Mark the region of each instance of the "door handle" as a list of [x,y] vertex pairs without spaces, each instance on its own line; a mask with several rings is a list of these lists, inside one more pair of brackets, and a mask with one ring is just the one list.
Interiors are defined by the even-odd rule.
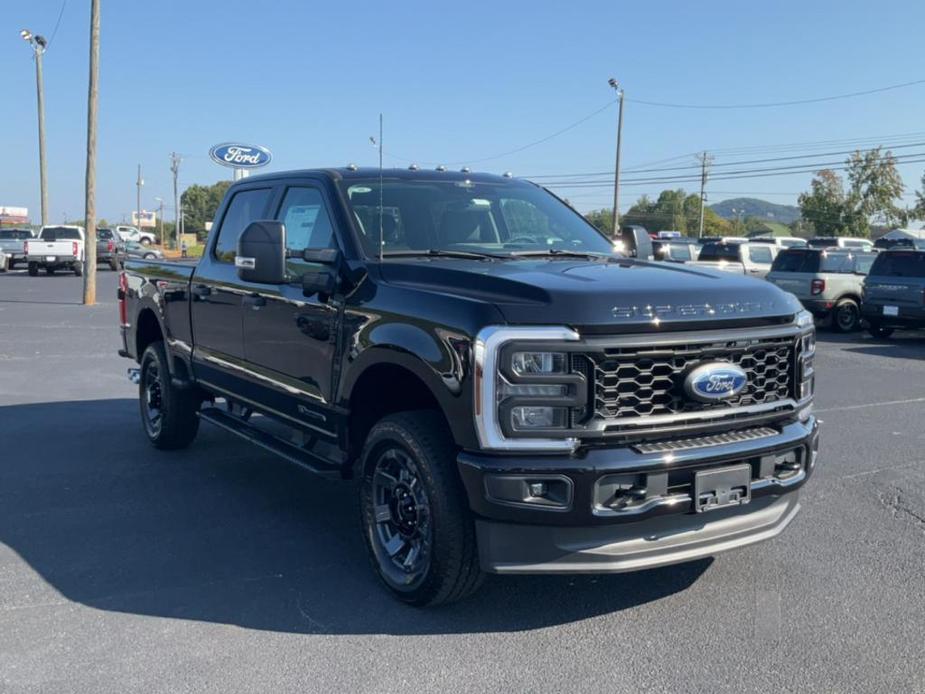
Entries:
[[264,297],[257,294],[250,294],[243,296],[242,301],[244,306],[248,306],[255,310],[256,310],[266,305],[266,301]]
[[202,298],[206,297],[211,295],[211,289],[209,286],[202,284],[197,284],[192,286],[191,291],[194,296]]

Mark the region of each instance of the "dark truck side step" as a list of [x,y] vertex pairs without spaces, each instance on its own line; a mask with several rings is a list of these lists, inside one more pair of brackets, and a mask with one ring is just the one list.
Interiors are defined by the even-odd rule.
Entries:
[[327,478],[342,478],[341,470],[320,456],[260,429],[241,418],[230,414],[217,408],[212,407],[201,410],[198,414],[201,420],[209,422],[233,434],[311,472]]

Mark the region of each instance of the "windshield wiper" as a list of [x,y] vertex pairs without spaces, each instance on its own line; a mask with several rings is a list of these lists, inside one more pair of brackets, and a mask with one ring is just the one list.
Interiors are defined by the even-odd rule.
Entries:
[[428,249],[426,250],[417,250],[395,251],[384,252],[382,257],[439,257],[465,259],[505,259],[510,256],[504,255],[470,251],[437,249]]
[[533,251],[512,251],[511,256],[517,258],[542,257],[581,258],[588,259],[592,259],[611,258],[609,254],[594,252],[575,251],[564,249],[549,248],[548,249]]

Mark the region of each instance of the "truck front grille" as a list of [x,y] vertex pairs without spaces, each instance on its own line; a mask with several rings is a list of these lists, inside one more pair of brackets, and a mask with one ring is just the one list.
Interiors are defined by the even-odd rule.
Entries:
[[[598,350],[572,354],[572,369],[587,376],[589,387],[589,411],[593,419],[602,420],[606,427],[623,424],[638,426],[657,421],[667,424],[709,413],[721,418],[725,409],[730,416],[754,405],[773,407],[774,403],[792,401],[794,393],[794,374],[797,340],[794,334],[753,337],[746,335],[723,339],[715,338],[688,342],[643,344],[634,341],[622,347],[617,340],[612,345],[604,342]],[[697,366],[708,362],[729,362],[742,368],[748,376],[747,386],[738,394],[727,400],[709,403],[693,400],[685,394],[683,384],[686,375]]]

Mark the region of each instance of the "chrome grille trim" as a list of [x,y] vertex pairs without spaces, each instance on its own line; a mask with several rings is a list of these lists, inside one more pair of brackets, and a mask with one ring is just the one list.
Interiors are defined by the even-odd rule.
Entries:
[[657,453],[667,453],[756,440],[776,436],[779,432],[771,427],[758,427],[755,428],[704,436],[649,443],[639,443],[631,447],[638,452],[646,454]]

